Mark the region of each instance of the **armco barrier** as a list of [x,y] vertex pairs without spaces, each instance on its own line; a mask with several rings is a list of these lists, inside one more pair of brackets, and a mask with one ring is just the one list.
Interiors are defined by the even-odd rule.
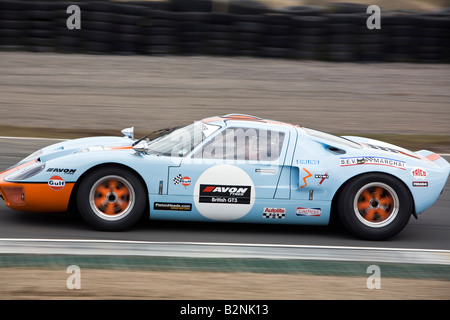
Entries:
[[[359,4],[335,4],[329,7],[301,6],[272,9],[254,1],[246,0],[222,2],[209,0],[171,0],[167,1],[134,1],[124,2],[102,1],[53,1],[49,2],[23,1],[0,1],[0,50],[22,50],[44,52],[167,55],[167,54],[192,55],[247,56],[351,62],[419,62],[450,63],[450,8],[434,12],[381,11],[381,29],[367,29],[366,22],[370,15],[366,13],[367,6]],[[77,5],[81,11],[81,29],[69,30],[65,24],[70,15],[66,10],[69,5]]]

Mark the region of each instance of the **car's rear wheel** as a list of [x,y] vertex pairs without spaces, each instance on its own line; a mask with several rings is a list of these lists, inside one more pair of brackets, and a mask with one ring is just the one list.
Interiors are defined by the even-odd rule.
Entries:
[[382,174],[367,174],[353,179],[345,186],[340,195],[338,201],[338,213],[340,220],[344,226],[355,235],[363,239],[372,240],[385,240],[397,234],[405,227],[409,220],[413,209],[413,205],[411,195],[404,185],[397,179],[388,175]]
[[135,174],[128,170],[120,167],[102,167],[97,170],[90,172],[82,181],[77,194],[77,203],[80,214],[87,223],[96,228],[101,230],[118,231],[127,229],[133,226],[141,217],[146,205],[146,192],[140,180]]

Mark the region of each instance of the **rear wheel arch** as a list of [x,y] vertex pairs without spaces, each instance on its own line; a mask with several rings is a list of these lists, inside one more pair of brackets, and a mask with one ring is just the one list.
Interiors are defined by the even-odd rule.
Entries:
[[[402,200],[404,201],[408,201],[410,206],[411,206],[408,221],[411,214],[415,216],[415,207],[414,198],[410,190],[404,182],[397,177],[391,174],[383,172],[373,171],[375,172],[366,172],[352,177],[345,181],[336,192],[332,200],[330,222],[333,224],[337,223],[346,225],[346,223],[342,223],[341,219],[342,219],[342,200],[343,197],[348,197],[349,191],[355,183],[365,182],[363,186],[369,185],[370,181],[388,185],[392,182],[395,186],[394,189],[397,188],[402,191]],[[376,240],[377,236],[368,236]],[[346,195],[342,195],[345,191]],[[398,202],[401,205],[402,201]]]
[[351,177],[342,184],[335,193],[332,200],[332,208],[334,209],[336,203],[339,197],[340,193],[348,183],[351,183],[351,181],[358,177],[370,174],[377,174],[389,176],[395,179],[402,184],[403,184],[404,188],[408,191],[412,200],[413,200],[414,210],[413,212],[415,212],[415,206],[414,199],[412,195],[411,191],[404,182],[394,175],[384,172],[374,171],[372,172],[365,172]]

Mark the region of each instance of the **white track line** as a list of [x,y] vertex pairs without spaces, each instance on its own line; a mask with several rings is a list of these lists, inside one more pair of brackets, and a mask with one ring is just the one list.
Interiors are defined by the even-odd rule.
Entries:
[[97,239],[62,239],[40,238],[33,239],[31,238],[0,238],[0,242],[7,241],[38,242],[51,242],[96,243],[121,244],[128,244],[173,245],[193,245],[216,246],[235,246],[258,247],[303,248],[336,249],[342,249],[357,250],[361,249],[368,250],[404,251],[408,251],[446,253],[450,253],[450,250],[440,249],[426,249],[404,248],[374,247],[339,246],[309,245],[274,244],[243,243],[230,243],[200,242],[190,242],[152,241],[130,240],[119,240]]
[[431,264],[450,265],[450,250],[363,247],[343,246],[297,245],[269,244],[234,243],[188,242],[166,242],[119,240],[61,239],[46,239],[0,238],[0,254],[27,254],[96,256],[100,255],[115,256],[153,256],[203,258],[239,258],[244,259],[253,258],[277,260],[311,260],[334,261],[381,262],[394,263]]

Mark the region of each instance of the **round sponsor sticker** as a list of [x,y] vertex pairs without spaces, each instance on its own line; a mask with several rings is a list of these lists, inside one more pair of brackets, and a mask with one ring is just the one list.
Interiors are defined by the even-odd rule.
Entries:
[[190,185],[191,183],[191,179],[189,177],[185,176],[186,177],[182,177],[181,182],[182,185],[186,187]]
[[65,184],[65,181],[59,176],[53,176],[49,179],[48,184],[51,189],[58,191],[64,188]]
[[249,213],[255,202],[255,193],[253,181],[246,172],[237,166],[229,165],[217,165],[208,169],[202,173],[196,182],[194,188],[194,203],[199,213],[208,219],[222,221],[229,221],[238,219],[243,217]]

